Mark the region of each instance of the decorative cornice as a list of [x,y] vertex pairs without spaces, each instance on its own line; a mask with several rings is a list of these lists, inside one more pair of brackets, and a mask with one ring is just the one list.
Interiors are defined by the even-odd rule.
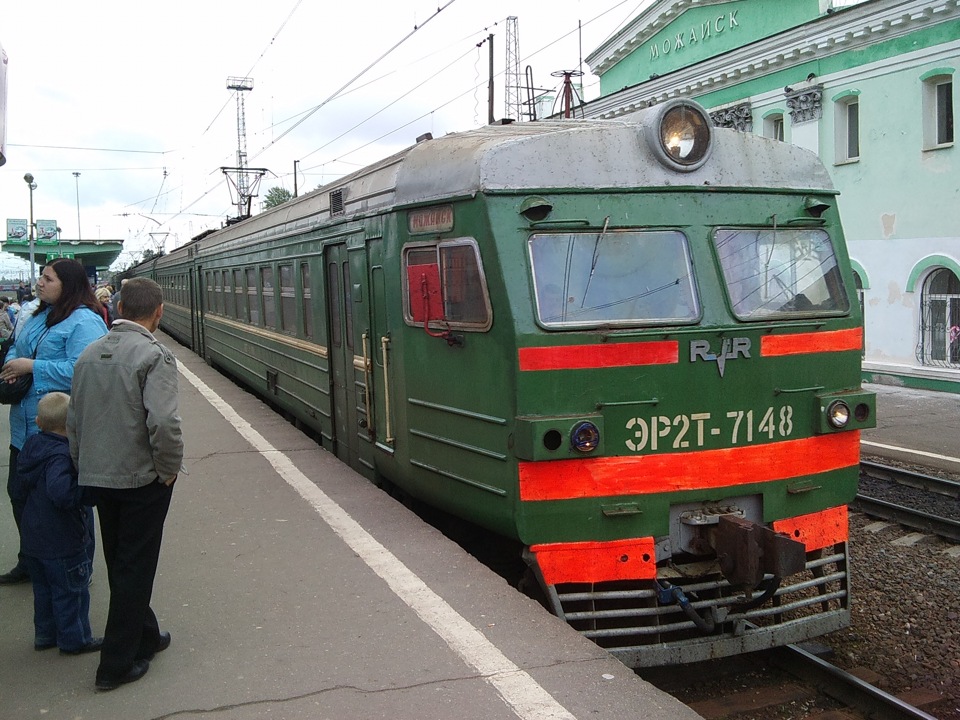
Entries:
[[[815,21],[684,68],[597,99],[584,106],[586,117],[607,118],[617,117],[677,97],[685,97],[715,91],[825,56],[862,49],[878,42],[900,37],[931,23],[960,19],[960,0],[871,0],[820,18]],[[685,8],[697,0],[679,0],[678,4]]]
[[729,128],[743,132],[752,132],[753,127],[752,116],[752,110],[750,102],[746,102],[737,105],[715,111],[710,113],[711,120],[716,127]]
[[822,114],[822,105],[823,85],[817,85],[812,87],[786,93],[786,104],[790,112],[792,124],[797,124],[820,119]]

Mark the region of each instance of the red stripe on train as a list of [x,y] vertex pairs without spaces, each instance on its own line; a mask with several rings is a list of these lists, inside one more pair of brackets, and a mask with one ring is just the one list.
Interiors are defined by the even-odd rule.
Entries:
[[608,457],[519,463],[520,500],[527,501],[565,500],[579,498],[649,494],[726,487],[779,480],[857,466],[859,462],[860,431],[842,433],[760,445],[702,451],[619,457]]
[[847,330],[779,335],[766,335],[761,338],[760,353],[761,357],[769,357],[829,352],[852,351],[861,351],[863,343],[862,328],[856,328]]
[[633,343],[614,343],[541,347],[527,347],[518,349],[520,371],[533,371],[606,368],[679,363],[679,344],[676,340]]

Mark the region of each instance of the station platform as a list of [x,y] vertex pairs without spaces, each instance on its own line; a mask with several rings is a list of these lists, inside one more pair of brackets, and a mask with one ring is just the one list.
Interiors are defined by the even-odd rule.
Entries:
[[[174,492],[152,604],[172,640],[171,648],[156,656],[145,678],[107,693],[93,690],[98,655],[67,656],[33,650],[31,585],[0,586],[0,717],[86,720],[215,717],[221,720],[370,719],[413,720],[584,719],[599,720],[648,717],[660,720],[692,720],[700,716],[651,685],[502,580],[401,505],[335,459],[259,401],[204,364],[202,360],[161,333],[161,339],[178,357],[181,369],[180,394],[189,475],[181,475]],[[108,596],[105,568],[99,546],[91,590],[91,621],[95,635],[103,632]],[[0,499],[0,573],[12,567],[18,544],[7,498]],[[9,432],[6,409],[0,407],[0,478],[5,479]]]
[[880,461],[888,459],[923,468],[934,468],[960,476],[960,394],[940,392],[869,383],[863,387],[877,394],[877,427],[861,432],[861,453],[863,457]]

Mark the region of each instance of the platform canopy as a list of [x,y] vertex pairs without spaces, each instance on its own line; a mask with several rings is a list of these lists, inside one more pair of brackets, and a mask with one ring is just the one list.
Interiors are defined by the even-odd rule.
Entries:
[[[123,240],[69,240],[63,239],[56,243],[43,243],[35,241],[34,252],[34,263],[39,267],[54,259],[64,257],[78,260],[86,267],[94,267],[99,271],[107,269],[119,256],[123,249]],[[30,251],[28,242],[13,242],[9,241],[2,244],[2,250],[12,254],[19,259],[29,262]]]

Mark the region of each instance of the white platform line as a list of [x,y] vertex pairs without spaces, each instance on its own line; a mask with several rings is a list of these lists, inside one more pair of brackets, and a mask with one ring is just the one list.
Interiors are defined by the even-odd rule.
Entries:
[[458,613],[394,555],[367,532],[343,509],[312,482],[280,451],[275,448],[227,403],[181,363],[179,371],[210,403],[274,468],[279,475],[306,500],[338,535],[391,589],[402,600],[470,666],[492,685],[517,716],[525,720],[576,720],[574,716],[561,705],[525,671],[511,661],[475,627]]
[[954,463],[960,464],[960,458],[923,451],[910,449],[897,446],[890,445],[861,440],[861,445],[866,446],[895,451],[936,459]]

